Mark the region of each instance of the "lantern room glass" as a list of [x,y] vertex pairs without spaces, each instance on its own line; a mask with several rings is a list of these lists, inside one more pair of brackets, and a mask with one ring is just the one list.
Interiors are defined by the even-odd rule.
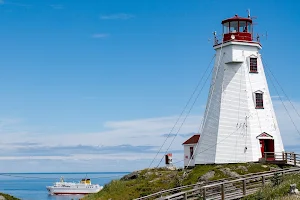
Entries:
[[225,23],[223,25],[223,34],[225,34],[229,33],[229,22]]
[[238,21],[232,21],[230,22],[229,23],[229,29],[230,33],[234,33],[238,32],[239,28],[238,27]]
[[223,24],[223,34],[232,33],[243,32],[252,33],[252,24],[250,22],[246,21],[230,21],[232,22],[227,22]]
[[247,23],[246,21],[240,21],[239,24],[239,32],[248,32]]

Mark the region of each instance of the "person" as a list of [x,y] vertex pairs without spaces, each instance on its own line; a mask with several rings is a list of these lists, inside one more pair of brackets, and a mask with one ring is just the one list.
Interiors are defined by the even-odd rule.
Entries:
[[247,26],[245,26],[243,32],[247,32]]

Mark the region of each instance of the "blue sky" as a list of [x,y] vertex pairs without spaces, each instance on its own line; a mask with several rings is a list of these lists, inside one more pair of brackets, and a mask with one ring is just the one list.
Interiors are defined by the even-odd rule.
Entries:
[[[87,2],[64,0],[43,1],[29,0],[25,1],[11,0],[0,0],[0,45],[0,78],[1,82],[0,87],[0,132],[2,148],[0,171],[11,172],[34,171],[129,171],[140,168],[148,167],[158,147],[173,125],[214,54],[211,40],[213,31],[221,32],[221,20],[235,15],[247,16],[246,10],[250,8],[252,16],[256,16],[255,32],[262,34],[268,33],[268,38],[261,37],[263,46],[262,55],[289,96],[296,106],[300,105],[300,94],[294,87],[299,84],[299,70],[298,58],[300,41],[297,37],[300,25],[299,3],[294,1],[222,1],[178,0],[111,0],[107,1],[91,0]],[[207,84],[192,112],[171,150],[178,153],[177,160],[181,159],[181,143],[197,130],[200,123],[207,96],[208,84]],[[289,128],[293,125],[287,120],[283,109],[275,97],[274,102],[281,129],[289,133],[282,133],[286,146],[296,149],[295,142],[300,140],[295,130]],[[300,119],[295,115],[295,119],[299,124]],[[58,169],[57,164],[64,166]],[[270,85],[271,92],[276,95]],[[15,163],[22,163],[22,167]]]

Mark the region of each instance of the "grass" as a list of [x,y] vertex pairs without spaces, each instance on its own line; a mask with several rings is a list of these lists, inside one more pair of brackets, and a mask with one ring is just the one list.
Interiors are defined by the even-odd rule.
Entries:
[[115,180],[105,185],[103,189],[99,193],[87,195],[82,199],[87,200],[124,200],[136,198],[144,196],[167,189],[184,185],[192,184],[197,183],[199,178],[205,174],[210,171],[214,171],[215,173],[213,177],[209,180],[216,180],[230,177],[228,175],[223,173],[221,170],[225,168],[229,168],[233,172],[235,172],[241,175],[266,171],[269,171],[271,167],[276,167],[271,165],[264,165],[256,163],[247,163],[245,164],[235,164],[213,165],[201,165],[194,168],[186,171],[188,175],[184,175],[182,170],[174,171],[169,170],[164,168],[152,169],[147,169],[140,171],[139,175],[137,179],[129,180]]
[[287,175],[283,177],[283,181],[280,185],[276,186],[274,186],[271,184],[268,185],[263,188],[256,193],[247,197],[243,198],[245,200],[276,200],[274,199],[282,200],[286,200],[291,199],[289,200],[296,199],[300,199],[300,196],[297,196],[289,195],[290,184],[297,184],[297,187],[300,191],[300,174],[296,174],[292,175]]
[[7,200],[21,200],[10,195],[2,193],[0,193],[0,196],[2,196]]
[[[243,175],[251,173],[256,173],[260,172],[269,171],[271,167],[275,167],[278,168],[278,166],[274,165],[264,165],[257,163],[242,163],[238,164],[233,164],[213,165],[204,165],[196,166],[189,174],[187,178],[183,181],[183,185],[193,184],[197,182],[199,177],[200,177],[210,171],[214,171],[215,173],[214,177],[210,180],[217,180],[227,178],[229,178],[229,176],[225,174],[221,171],[221,169],[228,168],[233,172],[235,172],[239,174],[239,175]],[[243,170],[245,168],[248,170]]]
[[173,171],[164,169],[151,169],[149,170],[142,170],[140,173],[138,178],[133,180],[115,180],[104,186],[104,187],[98,194],[87,195],[84,199],[92,200],[121,199],[123,200],[135,198],[148,195],[159,191],[165,189],[171,188],[176,186],[176,177],[175,179],[176,174],[182,175],[182,172]]

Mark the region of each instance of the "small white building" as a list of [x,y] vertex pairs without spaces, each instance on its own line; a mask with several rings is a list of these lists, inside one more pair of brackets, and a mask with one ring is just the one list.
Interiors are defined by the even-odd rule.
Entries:
[[[257,37],[256,41],[253,37],[252,18],[244,18],[236,16],[222,21],[223,30],[222,39],[220,40],[215,39],[214,47],[216,54],[214,69],[204,116],[203,125],[201,132],[201,137],[193,160],[193,164],[256,162],[263,157],[265,152],[282,152],[284,149],[279,128],[273,106],[265,74],[262,58],[260,51],[262,47]],[[189,146],[187,146],[185,152],[186,157]]]
[[191,137],[182,144],[184,147],[184,167],[191,167],[195,166],[195,160],[193,155],[196,149],[197,144],[199,140],[200,136],[201,135],[197,134]]

